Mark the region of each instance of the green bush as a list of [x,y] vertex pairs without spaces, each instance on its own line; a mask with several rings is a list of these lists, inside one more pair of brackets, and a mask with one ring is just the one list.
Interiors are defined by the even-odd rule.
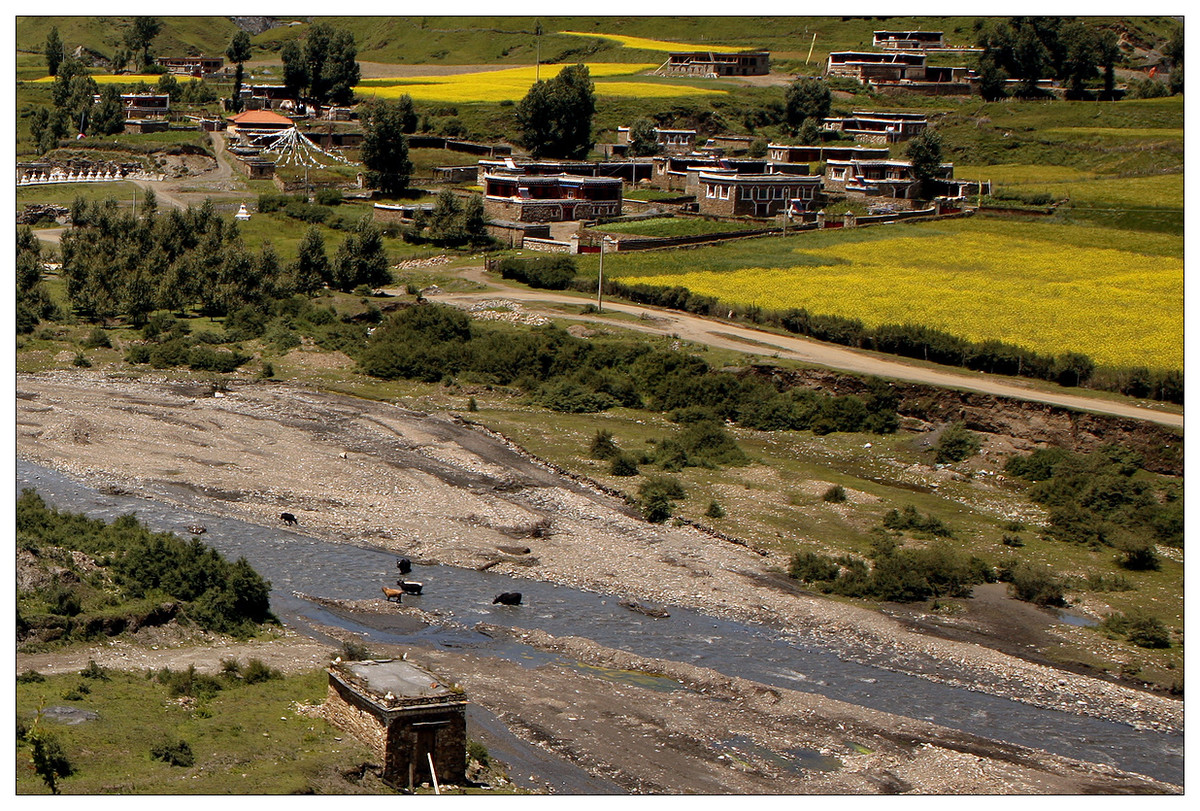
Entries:
[[1010,595],[1019,600],[1045,606],[1065,606],[1065,582],[1048,567],[1023,561],[1001,570],[1000,579],[1009,583],[1008,591]]
[[150,752],[152,758],[168,764],[172,766],[189,767],[195,764],[195,756],[189,744],[182,740],[165,740],[153,746]]
[[977,434],[968,430],[962,422],[956,422],[943,431],[935,446],[935,458],[938,463],[947,463],[958,462],[976,454],[980,447],[981,441]]
[[805,583],[811,583],[823,581],[831,581],[837,578],[841,570],[834,558],[812,552],[797,552],[792,555],[789,564],[789,575],[793,578]]
[[1135,645],[1148,648],[1166,648],[1171,646],[1169,629],[1162,621],[1140,610],[1134,610],[1127,613],[1118,612],[1106,618],[1102,625],[1106,630],[1126,638]]
[[612,433],[605,429],[598,429],[589,447],[589,456],[594,459],[603,460],[613,459],[620,454],[620,450],[615,443]]
[[885,516],[883,520],[883,527],[901,532],[906,530],[941,537],[953,537],[952,531],[939,519],[931,514],[921,514],[913,505],[908,505],[901,511],[892,508]]
[[83,349],[88,350],[102,347],[107,348],[112,348],[112,344],[107,331],[100,327],[94,327],[81,344]]
[[283,676],[282,672],[267,665],[259,659],[255,658],[251,658],[241,672],[242,677],[247,684],[253,684],[275,679],[279,679]]
[[725,511],[717,501],[711,500],[705,512],[706,517],[714,519],[719,519],[725,517]]
[[639,471],[638,463],[635,457],[630,454],[622,452],[613,457],[610,464],[610,474],[614,476],[626,477],[637,475]]
[[577,274],[576,262],[570,256],[553,256],[532,258],[509,258],[502,261],[498,268],[502,278],[515,280],[535,288],[559,290],[566,289]]

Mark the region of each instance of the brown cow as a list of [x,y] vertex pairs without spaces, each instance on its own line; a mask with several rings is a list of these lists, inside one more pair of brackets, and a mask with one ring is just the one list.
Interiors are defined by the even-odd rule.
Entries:
[[382,589],[386,601],[393,601],[398,603],[402,603],[403,590],[399,589],[395,589],[384,586]]

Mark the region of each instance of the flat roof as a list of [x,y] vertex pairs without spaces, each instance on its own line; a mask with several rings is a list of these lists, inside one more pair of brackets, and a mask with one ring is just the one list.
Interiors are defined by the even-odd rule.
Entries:
[[457,693],[441,683],[437,676],[406,661],[397,659],[342,662],[335,667],[357,678],[373,694],[386,698],[389,693],[396,698],[425,698],[458,695]]

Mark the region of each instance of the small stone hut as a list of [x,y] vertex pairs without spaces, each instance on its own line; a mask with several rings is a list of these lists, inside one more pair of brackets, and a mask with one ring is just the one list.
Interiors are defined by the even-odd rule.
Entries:
[[357,737],[373,749],[383,764],[383,779],[393,785],[408,786],[431,782],[430,757],[440,784],[463,784],[466,774],[466,697],[461,691],[445,684],[436,676],[406,661],[390,659],[340,662],[328,667],[329,680],[325,716],[334,725]]

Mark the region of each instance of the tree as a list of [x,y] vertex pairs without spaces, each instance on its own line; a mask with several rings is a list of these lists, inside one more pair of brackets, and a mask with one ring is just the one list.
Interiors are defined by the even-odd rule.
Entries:
[[[412,164],[409,158],[408,142],[405,132],[405,114],[402,104],[383,101],[376,101],[367,106],[361,115],[364,127],[364,135],[362,145],[362,161],[367,170],[367,183],[389,195],[399,194],[407,185],[412,171]],[[408,105],[411,111],[411,98]]]
[[462,232],[462,209],[457,197],[450,189],[444,189],[439,194],[427,220],[427,227],[430,238],[440,244],[458,244],[465,241],[465,236]]
[[357,52],[355,40],[351,33],[319,22],[311,27],[305,39],[303,58],[306,67],[309,93],[318,103],[348,104],[353,98],[353,87],[360,79],[360,69],[356,60]]
[[1067,82],[1067,98],[1077,100],[1084,97],[1085,82],[1097,76],[1097,64],[1100,59],[1100,42],[1094,31],[1083,22],[1073,21],[1064,26],[1058,39],[1065,45],[1061,74]]
[[487,220],[482,195],[476,193],[471,195],[463,205],[462,216],[462,229],[469,245],[473,247],[485,245],[491,242],[491,238],[487,232]]
[[517,106],[516,117],[523,145],[536,157],[576,159],[585,157],[592,147],[591,124],[595,109],[594,87],[587,66],[580,64],[564,68],[554,79],[537,82]]
[[100,101],[93,107],[88,131],[93,134],[108,135],[123,132],[125,117],[119,86],[109,84],[105,86],[100,95]]
[[658,141],[658,134],[657,129],[652,121],[646,118],[640,118],[631,125],[629,134],[628,157],[643,157],[657,155],[661,152],[661,146]]
[[290,286],[295,293],[307,295],[317,291],[330,280],[329,264],[320,230],[316,225],[312,225],[306,232],[299,247],[297,259],[289,266]]
[[243,80],[244,63],[251,58],[251,45],[250,38],[247,32],[239,29],[232,39],[226,51],[226,57],[236,65],[235,78],[230,108],[238,112],[241,108],[240,92]]
[[1184,31],[1182,26],[1176,26],[1170,38],[1164,47],[1163,52],[1171,67],[1169,86],[1172,94],[1183,93],[1184,57]]
[[787,87],[785,94],[785,123],[792,132],[796,132],[807,120],[812,119],[818,124],[829,115],[832,101],[832,95],[827,83],[817,78],[799,78]]
[[1007,96],[1006,83],[1007,75],[1002,68],[998,66],[995,56],[991,54],[986,54],[980,58],[980,67],[979,71],[980,79],[979,84],[981,95],[985,101],[990,102],[999,101]]
[[65,50],[57,28],[53,27],[48,35],[44,48],[44,54],[46,58],[48,71],[49,75],[56,76],[60,64],[65,57]]
[[283,65],[283,82],[289,93],[299,98],[308,86],[310,79],[308,68],[299,44],[293,40],[285,44],[281,52],[281,57]]
[[153,40],[161,30],[161,22],[155,17],[140,16],[134,18],[132,25],[125,33],[124,42],[138,58],[138,65],[140,69],[145,69],[151,61],[150,46]]
[[332,287],[347,293],[360,285],[378,287],[387,284],[392,280],[380,230],[371,221],[369,215],[360,219],[352,233],[347,236],[336,252],[332,268]]
[[924,198],[929,188],[930,181],[940,176],[940,169],[943,157],[941,136],[935,130],[927,128],[910,140],[906,149],[906,155],[912,165],[912,172],[914,177],[920,185],[920,195]]

